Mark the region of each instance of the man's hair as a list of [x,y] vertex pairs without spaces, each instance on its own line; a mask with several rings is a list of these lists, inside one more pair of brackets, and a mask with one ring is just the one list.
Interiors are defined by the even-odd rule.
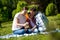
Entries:
[[23,10],[28,10],[28,7],[23,7]]
[[32,11],[36,11],[36,8],[34,7],[30,9]]

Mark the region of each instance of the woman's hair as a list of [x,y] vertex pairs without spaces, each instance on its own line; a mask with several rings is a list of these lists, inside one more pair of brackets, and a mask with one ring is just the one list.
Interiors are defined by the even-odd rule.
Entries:
[[30,14],[30,12],[27,13]]

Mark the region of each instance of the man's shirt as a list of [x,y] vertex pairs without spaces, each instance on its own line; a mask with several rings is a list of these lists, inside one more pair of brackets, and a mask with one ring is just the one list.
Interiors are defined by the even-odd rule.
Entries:
[[48,21],[46,17],[43,13],[39,12],[38,11],[36,17],[35,15],[36,21],[36,25],[39,27],[44,27],[45,29],[47,22],[48,24]]

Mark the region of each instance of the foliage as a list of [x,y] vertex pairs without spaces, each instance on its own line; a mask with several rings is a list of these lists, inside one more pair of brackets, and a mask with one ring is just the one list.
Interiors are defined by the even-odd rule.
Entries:
[[13,9],[12,16],[13,18],[16,13],[21,11],[24,6],[27,6],[27,3],[24,1],[19,1],[17,5],[17,7],[14,11]]
[[12,18],[14,18],[15,14],[18,12],[15,10],[17,9],[13,10],[12,14]]
[[19,1],[17,5],[17,10],[18,12],[21,11],[24,6],[27,6],[27,3],[24,1]]
[[57,14],[55,19],[58,26],[60,29],[60,14]]
[[[7,18],[12,19],[12,13],[14,9],[17,10],[17,12],[21,11],[22,7],[24,7],[23,5],[27,4],[25,2],[27,2],[27,3],[29,6],[32,6],[34,4],[34,5],[39,5],[39,9],[37,8],[37,10],[40,10],[40,11],[45,12],[46,7],[50,2],[55,2],[55,0],[50,0],[50,1],[49,0],[45,0],[43,1],[43,0],[0,0],[0,8],[1,8],[1,10],[3,10],[3,7],[5,7],[6,6],[7,7],[7,10],[9,14],[9,17]],[[58,8],[60,10],[59,6],[60,4],[59,5],[60,1],[59,0],[56,0],[56,3],[55,4],[57,5]],[[1,12],[0,14],[2,14]],[[25,2],[22,1],[25,1]],[[1,11],[4,12],[4,11]],[[17,5],[17,4],[19,4]],[[21,5],[19,6],[19,5]],[[21,2],[20,1],[21,1]],[[24,3],[24,4],[23,4]],[[37,6],[36,6],[37,7]],[[30,8],[30,7],[29,7]]]
[[3,10],[2,15],[2,21],[8,21],[9,14],[8,11],[7,7],[3,7],[3,8],[2,12]]
[[55,4],[51,3],[47,5],[49,6],[46,7],[46,15],[48,16],[52,15],[56,15],[57,13],[57,9]]
[[29,5],[28,7],[29,9],[35,7],[38,11],[38,5],[36,5],[32,4],[34,5]]
[[0,21],[2,20],[1,16],[2,17],[1,11],[2,11],[0,7]]
[[57,14],[57,20],[60,20],[60,14]]

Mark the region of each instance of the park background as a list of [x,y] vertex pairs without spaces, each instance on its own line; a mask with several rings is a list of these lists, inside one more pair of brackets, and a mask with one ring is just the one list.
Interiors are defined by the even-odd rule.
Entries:
[[[12,23],[14,16],[16,13],[21,11],[24,6],[27,6],[29,9],[33,7],[36,7],[37,11],[40,11],[45,14],[49,21],[48,25],[47,26],[47,30],[46,31],[59,30],[60,28],[60,0],[0,0],[0,36],[6,35],[7,34],[12,33],[11,26],[12,28]],[[4,39],[0,39],[1,40],[60,40],[60,33],[58,32],[54,33],[52,33],[45,35],[47,34],[43,35],[39,34],[33,36],[23,37],[14,38]],[[29,11],[29,10],[28,9],[28,11]]]

